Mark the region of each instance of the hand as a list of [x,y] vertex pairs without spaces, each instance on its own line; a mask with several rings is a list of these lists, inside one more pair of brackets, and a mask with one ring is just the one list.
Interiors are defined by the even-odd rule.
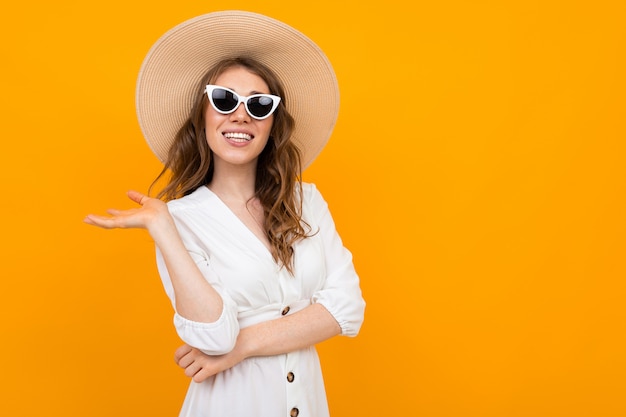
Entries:
[[224,355],[214,356],[207,355],[197,349],[185,344],[178,348],[175,353],[175,361],[184,371],[185,375],[192,378],[195,382],[199,383],[214,375],[226,370],[232,367],[241,361],[234,350]]
[[158,219],[169,214],[166,204],[161,200],[149,197],[136,191],[129,191],[127,194],[130,200],[140,205],[142,207],[126,210],[121,210],[111,209],[106,211],[111,216],[88,215],[84,220],[85,223],[106,229],[123,228],[142,228],[149,229],[152,224]]

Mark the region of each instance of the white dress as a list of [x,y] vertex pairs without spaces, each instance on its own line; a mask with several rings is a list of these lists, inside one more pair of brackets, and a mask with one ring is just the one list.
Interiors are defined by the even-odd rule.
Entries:
[[[205,277],[221,295],[224,301],[224,309],[220,318],[214,323],[199,323],[188,320],[175,313],[174,322],[177,332],[184,342],[212,355],[224,354],[233,348],[239,329],[264,321],[277,319],[300,310],[313,303],[321,303],[339,323],[343,335],[356,336],[363,320],[365,305],[350,253],[342,244],[325,201],[314,185],[303,183],[303,218],[317,234],[295,244],[295,277],[278,266],[265,246],[214,193],[204,186],[187,196],[169,202],[168,206],[186,247]],[[191,382],[179,417],[291,417],[323,417],[329,414],[319,360],[314,346],[291,353],[273,356],[249,358],[231,368],[200,383]],[[157,248],[157,263],[164,287],[175,309],[174,291],[163,259]]]

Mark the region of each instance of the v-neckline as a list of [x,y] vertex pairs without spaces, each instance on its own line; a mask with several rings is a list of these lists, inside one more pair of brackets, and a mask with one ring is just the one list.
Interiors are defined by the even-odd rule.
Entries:
[[227,212],[229,216],[233,217],[243,230],[248,234],[263,248],[265,253],[273,259],[270,248],[254,233],[234,211],[214,192],[207,186],[202,187],[212,196],[218,201],[220,206]]

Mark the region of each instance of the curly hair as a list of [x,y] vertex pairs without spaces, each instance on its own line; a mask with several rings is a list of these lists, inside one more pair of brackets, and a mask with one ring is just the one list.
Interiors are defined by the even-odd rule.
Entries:
[[205,85],[210,84],[229,68],[242,67],[259,76],[267,83],[271,94],[279,95],[282,99],[274,114],[274,118],[268,142],[258,158],[255,186],[255,197],[259,199],[264,211],[264,230],[271,246],[271,253],[275,261],[286,268],[293,276],[293,246],[296,242],[309,236],[310,227],[302,218],[302,204],[301,157],[299,149],[291,140],[295,121],[286,108],[284,89],[278,78],[269,68],[255,60],[247,57],[237,57],[221,61],[206,73],[199,83],[190,115],[176,135],[161,172],[150,186],[151,191],[157,182],[169,174],[164,188],[157,194],[157,198],[168,201],[182,197],[209,183],[213,176],[212,152],[208,145],[205,132],[205,112],[209,101],[204,91]]

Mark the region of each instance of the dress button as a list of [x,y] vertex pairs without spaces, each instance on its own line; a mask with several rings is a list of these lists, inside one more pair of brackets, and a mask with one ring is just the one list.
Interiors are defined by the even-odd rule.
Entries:
[[294,381],[295,377],[294,373],[293,372],[289,372],[287,375],[287,380],[290,384],[291,383]]
[[286,306],[282,311],[281,313],[283,316],[287,314],[290,310],[290,307],[288,306]]
[[297,417],[299,414],[299,409],[295,407],[291,409],[290,413],[290,417]]

